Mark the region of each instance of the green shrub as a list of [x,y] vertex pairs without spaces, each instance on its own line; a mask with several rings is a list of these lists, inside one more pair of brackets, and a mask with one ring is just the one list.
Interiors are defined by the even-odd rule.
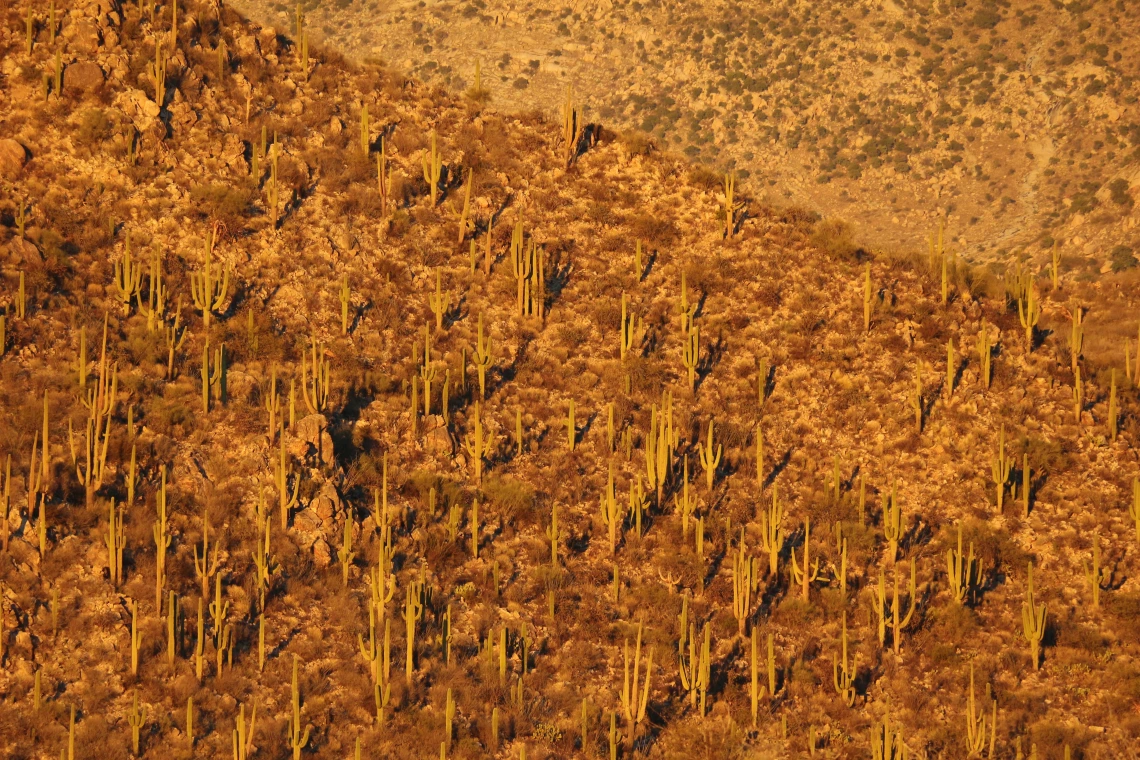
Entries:
[[1136,266],[1138,262],[1131,248],[1125,245],[1118,245],[1111,250],[1110,257],[1111,268],[1113,272],[1118,272],[1130,269]]

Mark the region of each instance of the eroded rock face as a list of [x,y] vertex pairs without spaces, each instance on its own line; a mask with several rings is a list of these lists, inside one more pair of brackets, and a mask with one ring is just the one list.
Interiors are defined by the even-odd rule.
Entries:
[[334,482],[325,481],[307,505],[295,514],[293,524],[294,537],[301,547],[312,552],[315,565],[322,568],[327,567],[332,563],[336,555],[336,548],[341,545],[347,512],[344,503]]
[[104,73],[98,64],[90,61],[79,61],[66,66],[63,75],[63,85],[65,89],[90,92],[104,83]]
[[14,139],[0,139],[0,177],[11,180],[16,178],[27,161],[27,152],[23,146]]
[[331,467],[334,460],[333,442],[328,430],[328,419],[322,414],[313,414],[305,417],[297,422],[296,437],[303,445],[299,455],[304,458],[313,457],[324,467]]

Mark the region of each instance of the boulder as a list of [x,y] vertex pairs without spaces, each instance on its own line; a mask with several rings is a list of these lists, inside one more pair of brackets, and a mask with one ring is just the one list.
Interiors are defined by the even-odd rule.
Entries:
[[14,139],[0,139],[0,177],[11,180],[19,174],[27,160],[27,153],[24,147]]
[[65,89],[86,92],[93,90],[104,83],[104,74],[99,65],[90,61],[78,61],[67,66],[64,71],[63,78],[63,85]]
[[5,246],[3,259],[5,264],[18,270],[35,269],[42,265],[43,257],[36,246],[28,240],[20,238],[13,238]]

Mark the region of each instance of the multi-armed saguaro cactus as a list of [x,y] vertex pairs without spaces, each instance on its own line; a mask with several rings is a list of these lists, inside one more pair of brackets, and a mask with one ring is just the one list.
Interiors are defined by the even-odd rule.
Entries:
[[216,348],[211,353],[209,344],[205,343],[203,349],[201,368],[202,398],[203,412],[208,414],[210,407],[210,401],[213,396],[224,402],[225,394],[225,371],[226,357],[224,344]]
[[849,661],[848,657],[847,614],[845,609],[842,614],[841,633],[841,653],[838,658],[833,664],[833,686],[848,707],[853,707],[856,695],[855,682],[857,674],[857,652]]
[[643,689],[639,689],[639,672],[641,664],[641,649],[643,626],[639,620],[637,629],[633,663],[633,672],[631,681],[628,640],[626,639],[623,650],[624,676],[622,694],[622,703],[628,729],[632,738],[640,724],[644,721],[651,685],[653,658],[653,648],[650,647],[645,667]]
[[699,460],[705,472],[706,489],[711,492],[721,460],[723,448],[720,444],[716,444],[714,454],[714,421],[710,418],[707,434],[707,441],[704,445],[698,441]]
[[451,296],[451,292],[444,292],[441,287],[441,277],[439,268],[437,268],[435,274],[435,293],[429,296],[429,305],[435,317],[435,326],[437,331],[442,329],[444,317],[450,307]]
[[165,319],[168,291],[162,276],[162,255],[157,243],[153,248],[153,253],[148,271],[149,277],[148,302],[146,306],[140,303],[139,308],[141,313],[147,317],[147,329],[149,333],[155,332],[163,323]]
[[1013,462],[1013,457],[1007,456],[1005,450],[1005,442],[1004,425],[1001,425],[999,433],[999,441],[998,452],[991,460],[991,475],[996,491],[997,508],[1000,514],[1003,506],[1005,492],[1008,484]]
[[227,297],[232,269],[227,265],[222,265],[220,275],[213,267],[213,254],[216,230],[212,229],[207,232],[203,252],[203,267],[200,271],[191,273],[191,294],[195,307],[202,312],[203,326],[204,333],[208,339],[211,314],[221,309]]
[[121,505],[116,516],[116,502],[112,496],[109,506],[109,516],[108,535],[104,541],[108,552],[108,558],[109,576],[113,587],[117,587],[122,578],[123,556],[125,540],[124,523],[124,511]]
[[880,645],[885,645],[885,638],[888,621],[892,630],[892,642],[895,655],[900,651],[902,631],[910,624],[917,606],[917,591],[915,569],[915,561],[912,556],[910,564],[909,603],[908,611],[900,618],[901,603],[899,594],[898,569],[896,565],[890,613],[886,611],[887,596],[884,569],[880,567],[878,585],[872,589],[873,597],[872,610],[878,623],[878,633]]
[[608,531],[610,549],[612,556],[616,551],[616,546],[623,521],[623,514],[621,504],[616,498],[614,483],[613,466],[612,461],[609,469],[608,484],[601,497],[600,510],[601,519]]
[[896,561],[898,554],[899,542],[905,534],[902,507],[897,495],[897,484],[893,483],[889,493],[884,491],[882,501],[883,534],[888,543],[887,558],[892,563]]
[[1047,609],[1045,603],[1037,604],[1034,591],[1033,578],[1033,564],[1031,561],[1028,565],[1028,576],[1026,598],[1022,605],[1023,636],[1030,646],[1033,665],[1035,670],[1039,669],[1040,661],[1040,650],[1046,629]]
[[1035,288],[1027,287],[1025,296],[1018,299],[1018,305],[1019,319],[1025,331],[1026,343],[1026,352],[1032,351],[1035,328],[1041,315],[1041,307],[1037,297]]
[[687,374],[690,391],[695,391],[696,380],[699,363],[700,328],[691,317],[687,322],[683,336],[682,351],[682,362]]
[[871,744],[873,760],[907,760],[909,753],[897,724],[892,724],[889,712],[884,715],[882,724],[873,724],[871,731]]
[[141,729],[145,723],[147,715],[147,709],[145,707],[140,708],[138,702],[138,697],[137,692],[132,697],[132,705],[127,718],[127,722],[131,729],[132,745],[133,754],[139,757],[140,737]]
[[1069,308],[1071,323],[1068,345],[1072,370],[1075,376],[1079,371],[1079,362],[1082,356],[1084,341],[1084,310],[1077,301],[1073,300]]
[[288,720],[287,733],[287,743],[292,751],[293,760],[300,760],[302,751],[309,741],[312,726],[307,726],[302,730],[300,694],[298,675],[298,657],[294,654],[293,663],[291,689],[291,713]]
[[478,320],[477,337],[473,360],[479,376],[480,400],[485,399],[486,383],[486,373],[493,364],[492,339],[489,331],[484,341],[483,326],[483,317],[481,312]]
[[[966,734],[965,741],[969,757],[980,756],[987,745],[987,721],[984,709],[980,711],[976,708],[975,692],[974,665],[971,661],[970,666],[969,687],[966,717]],[[988,758],[995,758],[997,711],[997,702],[995,698],[992,702],[992,718],[989,723]],[[989,684],[986,690],[989,695]]]
[[473,418],[473,429],[467,433],[464,443],[465,448],[471,457],[474,474],[477,483],[482,483],[483,460],[489,452],[494,439],[494,434],[489,430],[484,428],[482,417],[482,403],[476,402]]
[[748,555],[744,527],[740,532],[740,538],[737,550],[733,557],[732,577],[733,581],[733,614],[737,621],[739,635],[743,636],[751,610],[751,596],[756,584],[756,560]]
[[425,603],[424,587],[422,581],[414,581],[407,587],[403,614],[406,634],[405,682],[410,686],[414,669],[414,660],[416,625],[417,621],[423,618]]
[[279,438],[279,457],[275,465],[273,479],[278,493],[279,511],[282,531],[288,531],[290,510],[297,505],[297,499],[300,480],[299,474],[294,478],[292,494],[290,494],[288,487],[289,468],[287,465],[284,436],[284,424],[282,420]]
[[130,245],[130,234],[128,230],[125,237],[125,246],[123,255],[115,263],[113,268],[114,272],[113,283],[116,296],[122,305],[124,314],[129,314],[131,299],[139,300],[141,289],[142,265],[132,260]]
[[562,145],[565,162],[568,168],[577,156],[584,129],[580,112],[574,105],[572,87],[567,84],[565,101],[563,107],[563,124]]
[[777,574],[779,556],[782,550],[784,539],[784,532],[782,527],[783,507],[779,504],[776,486],[773,482],[771,506],[765,511],[761,513],[761,535],[762,545],[769,557],[769,571],[772,576]]
[[442,174],[442,160],[437,144],[437,134],[433,128],[430,138],[430,149],[426,150],[421,157],[421,161],[424,180],[429,186],[430,199],[432,207],[436,206],[439,190],[440,181]]
[[699,706],[699,715],[704,716],[711,672],[710,653],[710,627],[707,621],[703,627],[702,641],[698,646],[695,630],[695,623],[690,624],[688,635],[689,654],[686,662],[683,637],[679,645],[679,668],[682,685],[688,692],[691,706]]
[[969,604],[980,580],[980,575],[978,563],[974,556],[974,545],[970,541],[968,554],[964,554],[962,548],[962,526],[959,522],[957,533],[957,550],[952,548],[947,550],[947,573],[951,594],[956,604]]
[[[323,344],[318,344],[314,335],[311,341],[311,361],[306,359],[305,353],[302,351],[302,396],[306,406],[311,414],[323,413],[327,407],[331,383],[331,365],[325,353],[325,348]],[[312,379],[310,384],[310,371]]]
[[989,387],[992,375],[993,344],[988,326],[983,318],[980,332],[977,337],[975,345],[979,360],[979,382],[984,390]]
[[246,721],[244,704],[240,705],[235,727],[232,733],[232,744],[234,752],[234,760],[247,760],[253,754],[253,739],[256,722],[257,704],[255,698],[248,723]]
[[660,409],[655,405],[651,405],[650,425],[645,440],[645,457],[648,486],[656,491],[658,508],[662,507],[663,489],[671,468],[672,456],[677,444],[677,435],[673,425],[671,395],[664,393]]
[[1099,533],[1093,533],[1092,562],[1091,566],[1082,560],[1083,575],[1090,586],[1092,594],[1092,602],[1094,609],[1099,608],[1101,591],[1105,586],[1106,582],[1111,580],[1111,571],[1101,566],[1101,551]]
[[636,316],[629,312],[629,299],[627,294],[623,291],[621,306],[620,358],[623,362],[637,344],[643,331],[642,322]]
[[803,563],[801,567],[797,560],[794,545],[791,549],[791,572],[793,583],[801,587],[801,597],[806,601],[809,597],[810,584],[819,579],[819,571],[820,559],[816,558],[814,565],[810,565],[809,555],[810,551],[810,518],[805,518],[804,528]]

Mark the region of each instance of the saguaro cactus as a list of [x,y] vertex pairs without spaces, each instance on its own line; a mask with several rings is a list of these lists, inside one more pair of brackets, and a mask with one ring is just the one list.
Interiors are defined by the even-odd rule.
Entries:
[[1037,604],[1034,591],[1033,578],[1033,564],[1031,561],[1028,565],[1028,574],[1026,598],[1022,605],[1022,635],[1030,645],[1032,662],[1035,670],[1039,669],[1040,661],[1040,650],[1046,628],[1047,611],[1045,603]]
[[212,229],[207,232],[203,252],[203,267],[199,272],[191,273],[191,293],[194,305],[202,312],[204,334],[208,336],[211,314],[221,309],[227,297],[231,273],[231,268],[227,265],[222,265],[221,280],[218,279],[218,273],[213,267],[213,252],[216,232]]
[[632,681],[631,682],[628,639],[625,642],[623,653],[624,677],[622,693],[623,712],[632,737],[640,723],[644,721],[651,685],[653,658],[653,648],[650,647],[645,667],[645,675],[643,685],[639,695],[639,671],[641,664],[641,649],[643,626],[639,621],[637,629],[633,663]]
[[707,434],[707,443],[703,445],[698,442],[699,460],[705,472],[707,490],[711,491],[714,483],[716,474],[720,464],[723,451],[721,444],[716,444],[714,454],[714,421],[710,419]]
[[437,134],[433,128],[430,139],[430,149],[426,151],[421,158],[424,181],[428,183],[429,187],[431,206],[435,206],[437,202],[440,180],[442,173],[442,160],[437,145]]
[[1006,455],[1005,450],[1005,442],[1004,425],[1000,426],[998,452],[991,460],[991,475],[996,491],[997,508],[999,513],[1002,511],[1004,496],[1012,468],[1013,458]]
[[833,684],[836,691],[842,698],[848,707],[853,707],[856,695],[855,684],[857,673],[857,652],[850,661],[848,657],[847,614],[845,609],[842,614],[841,641],[841,652],[833,665]]
[[[971,661],[970,666],[969,687],[966,718],[966,724],[967,728],[965,742],[969,756],[980,756],[986,747],[987,723],[985,711],[980,711],[976,709],[975,694],[974,665]],[[995,698],[992,702],[992,718],[990,722],[988,757],[993,759],[996,741],[997,703]],[[990,688],[987,683],[987,695]]]
[[783,507],[779,504],[776,486],[773,482],[771,506],[765,511],[761,513],[761,530],[762,544],[769,557],[769,571],[773,576],[777,573],[779,556],[782,549],[784,538],[784,532],[781,524],[783,517]]
[[287,733],[287,743],[292,751],[293,760],[300,760],[302,751],[309,741],[312,726],[307,725],[302,731],[300,695],[298,676],[298,657],[294,654],[293,661],[291,692],[291,713],[288,720]]
[[974,556],[974,549],[972,541],[969,545],[968,555],[962,552],[962,526],[959,522],[957,532],[957,550],[952,548],[947,551],[947,574],[952,597],[957,604],[969,603],[976,586],[979,581],[979,570],[977,561]]
[[802,567],[798,563],[794,546],[791,549],[791,571],[793,583],[801,586],[801,598],[808,601],[810,584],[818,579],[820,559],[816,558],[814,565],[810,565],[809,555],[810,551],[810,519],[808,517],[804,524],[803,562]]

